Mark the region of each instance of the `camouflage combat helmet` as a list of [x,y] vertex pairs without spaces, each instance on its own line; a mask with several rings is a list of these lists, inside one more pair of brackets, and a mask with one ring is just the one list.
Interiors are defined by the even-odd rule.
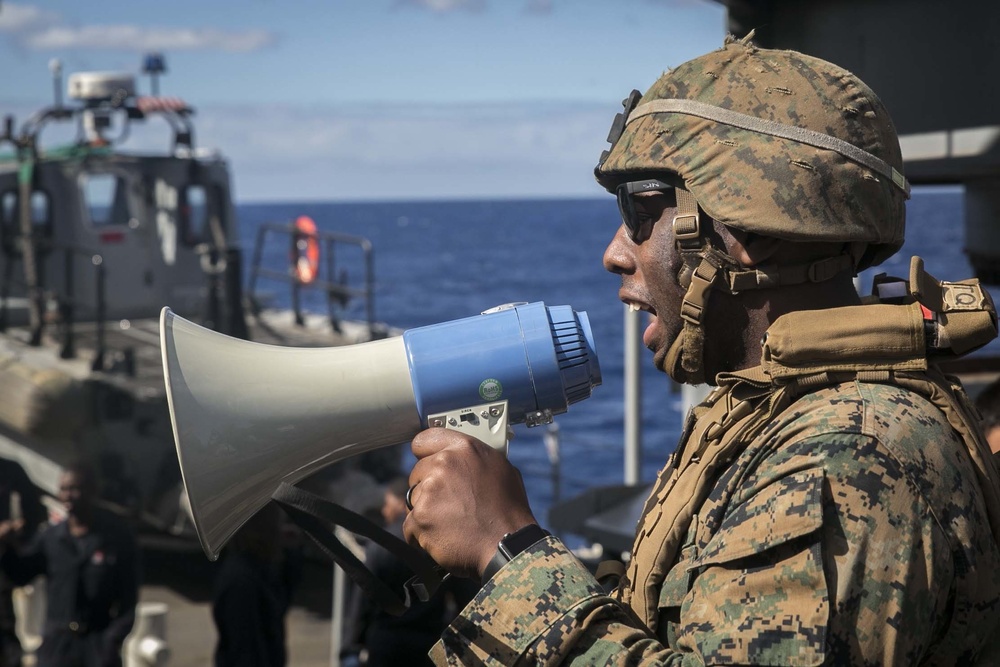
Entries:
[[[848,270],[856,271],[882,262],[902,246],[909,185],[901,173],[902,159],[894,124],[875,93],[851,73],[828,62],[792,51],[759,49],[750,42],[752,35],[742,40],[727,38],[724,47],[667,71],[641,98],[636,90],[624,101],[625,111],[617,117],[609,135],[610,151],[605,151],[594,173],[599,183],[613,193],[621,184],[647,178],[660,179],[677,186],[678,214],[673,226],[684,264],[679,280],[688,291],[682,313],[686,327],[668,358],[668,371],[676,380],[704,382],[701,366],[702,331],[701,316],[712,288],[736,291],[827,279]],[[742,268],[701,234],[698,215],[701,210],[728,227],[778,239],[831,242],[840,254],[808,265]]]

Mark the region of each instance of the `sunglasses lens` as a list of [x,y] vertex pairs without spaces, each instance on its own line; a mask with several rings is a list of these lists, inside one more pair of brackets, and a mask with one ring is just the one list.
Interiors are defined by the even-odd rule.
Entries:
[[627,185],[623,183],[616,191],[619,210],[625,227],[631,240],[636,241],[639,231],[639,224],[631,193],[628,192]]

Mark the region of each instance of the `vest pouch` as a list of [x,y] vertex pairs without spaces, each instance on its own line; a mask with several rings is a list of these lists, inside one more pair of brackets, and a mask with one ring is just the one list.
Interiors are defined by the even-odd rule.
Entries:
[[901,370],[918,371],[926,368],[924,323],[919,306],[912,303],[908,306],[882,304],[851,306],[825,310],[791,312],[781,316],[768,329],[763,345],[761,366],[771,381],[781,384],[803,376],[832,372],[844,373],[879,370]]

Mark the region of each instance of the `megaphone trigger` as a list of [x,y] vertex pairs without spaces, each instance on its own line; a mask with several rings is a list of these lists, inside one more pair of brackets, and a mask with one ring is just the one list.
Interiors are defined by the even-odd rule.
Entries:
[[430,427],[442,427],[467,434],[480,440],[494,449],[507,455],[508,441],[513,432],[509,424],[508,401],[483,404],[431,415],[427,420]]
[[441,568],[436,568],[440,578],[436,583],[433,588],[429,588],[427,584],[419,575],[415,575],[404,583],[404,591],[406,595],[405,605],[409,607],[414,597],[421,602],[427,602],[434,594],[439,586],[452,575]]

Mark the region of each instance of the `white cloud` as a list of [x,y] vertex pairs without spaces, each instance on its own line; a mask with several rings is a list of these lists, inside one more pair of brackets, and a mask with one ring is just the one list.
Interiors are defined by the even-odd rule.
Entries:
[[[424,10],[440,14],[450,13],[462,11],[476,13],[484,12],[488,7],[487,0],[396,0],[395,7],[407,7]],[[553,0],[525,0],[524,11],[529,14],[544,15],[550,14],[553,9]]]
[[605,138],[614,109],[593,105],[551,103],[462,106],[424,106],[402,110],[392,107],[367,107],[363,113],[339,107],[258,106],[202,109],[196,118],[198,144],[220,148],[232,163],[237,197],[254,200],[495,197],[599,195],[600,190],[590,175],[600,153],[606,147]]
[[242,53],[257,51],[272,45],[277,41],[274,33],[264,30],[229,31],[210,28],[164,28],[126,24],[70,26],[60,14],[21,4],[4,2],[0,7],[0,32],[10,33],[18,45],[33,50],[51,50],[66,49],[144,52],[152,50],[175,51],[219,51]]
[[0,7],[0,31],[16,33],[22,31],[39,29],[59,22],[60,18],[59,14],[32,6],[9,3],[3,3]]
[[546,105],[509,103],[486,105],[461,105],[408,107],[403,111],[391,106],[366,108],[363,114],[339,107],[321,108],[284,105],[255,106],[230,109],[214,108],[199,114],[202,136],[215,136],[235,147],[266,152],[272,158],[287,160],[317,157],[349,160],[354,163],[389,163],[421,165],[439,161],[480,162],[486,160],[518,160],[532,154],[579,150],[580,145],[600,143],[607,131],[603,126],[594,134],[590,134],[591,124],[609,125],[611,115],[599,105],[576,105],[552,103]]
[[23,43],[30,48],[38,50],[55,49],[88,49],[133,51],[140,52],[153,50],[188,51],[217,50],[236,53],[244,53],[256,51],[271,45],[276,41],[273,34],[262,30],[230,32],[213,29],[186,29],[150,28],[132,25],[92,25],[79,27],[53,26],[23,37]]
[[397,0],[396,6],[401,7],[411,7],[430,11],[436,13],[448,13],[458,11],[480,12],[486,9],[486,0]]

